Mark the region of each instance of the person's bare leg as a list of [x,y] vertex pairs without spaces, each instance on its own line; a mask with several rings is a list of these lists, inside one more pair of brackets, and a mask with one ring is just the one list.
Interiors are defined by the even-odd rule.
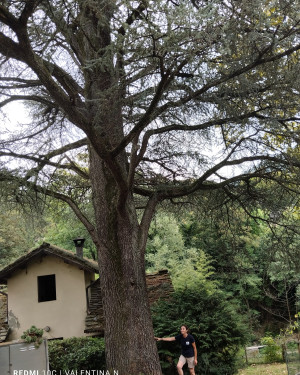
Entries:
[[182,368],[184,364],[179,361],[177,365],[177,370],[179,375],[183,375],[183,371]]
[[191,375],[195,375],[195,371],[194,368],[189,368],[190,373]]

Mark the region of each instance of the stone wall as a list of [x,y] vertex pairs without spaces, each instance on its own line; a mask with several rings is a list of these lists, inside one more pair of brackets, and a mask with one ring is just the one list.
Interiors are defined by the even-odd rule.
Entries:
[[1,292],[0,293],[0,328],[3,324],[7,323],[7,295],[5,293]]
[[[102,335],[104,332],[104,324],[103,309],[101,299],[101,292],[100,288],[99,279],[91,285],[90,290],[89,303],[87,316],[85,322],[86,328],[84,332],[91,334],[97,334]],[[146,279],[149,301],[151,305],[160,299],[168,299],[173,291],[173,287],[171,279],[169,274],[167,270],[163,270],[156,273],[146,275]]]
[[151,305],[160,299],[168,299],[173,291],[174,291],[171,279],[169,274],[167,270],[163,270],[156,273],[146,275],[146,280],[150,305]]

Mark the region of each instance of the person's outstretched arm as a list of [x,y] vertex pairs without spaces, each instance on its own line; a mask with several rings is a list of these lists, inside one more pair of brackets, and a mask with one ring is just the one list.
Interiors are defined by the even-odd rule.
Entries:
[[171,337],[161,338],[155,337],[155,340],[160,341],[175,341],[175,337]]

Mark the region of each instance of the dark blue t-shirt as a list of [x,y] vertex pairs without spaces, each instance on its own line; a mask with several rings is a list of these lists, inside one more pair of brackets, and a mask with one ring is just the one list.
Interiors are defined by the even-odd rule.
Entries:
[[194,349],[192,345],[195,341],[192,335],[190,334],[189,333],[185,339],[182,334],[175,336],[175,340],[181,344],[181,354],[185,357],[189,358],[190,357],[194,357]]

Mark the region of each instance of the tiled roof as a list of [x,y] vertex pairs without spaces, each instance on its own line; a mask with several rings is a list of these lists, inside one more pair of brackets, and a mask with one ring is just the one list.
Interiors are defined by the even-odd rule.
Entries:
[[46,255],[51,255],[58,258],[63,259],[67,263],[69,263],[82,269],[91,272],[98,273],[98,263],[92,260],[85,258],[80,258],[74,253],[68,250],[63,249],[48,243],[43,243],[41,246],[30,251],[13,262],[1,270],[0,271],[0,284],[5,284],[7,280],[12,274],[17,269],[25,267],[31,261]]

